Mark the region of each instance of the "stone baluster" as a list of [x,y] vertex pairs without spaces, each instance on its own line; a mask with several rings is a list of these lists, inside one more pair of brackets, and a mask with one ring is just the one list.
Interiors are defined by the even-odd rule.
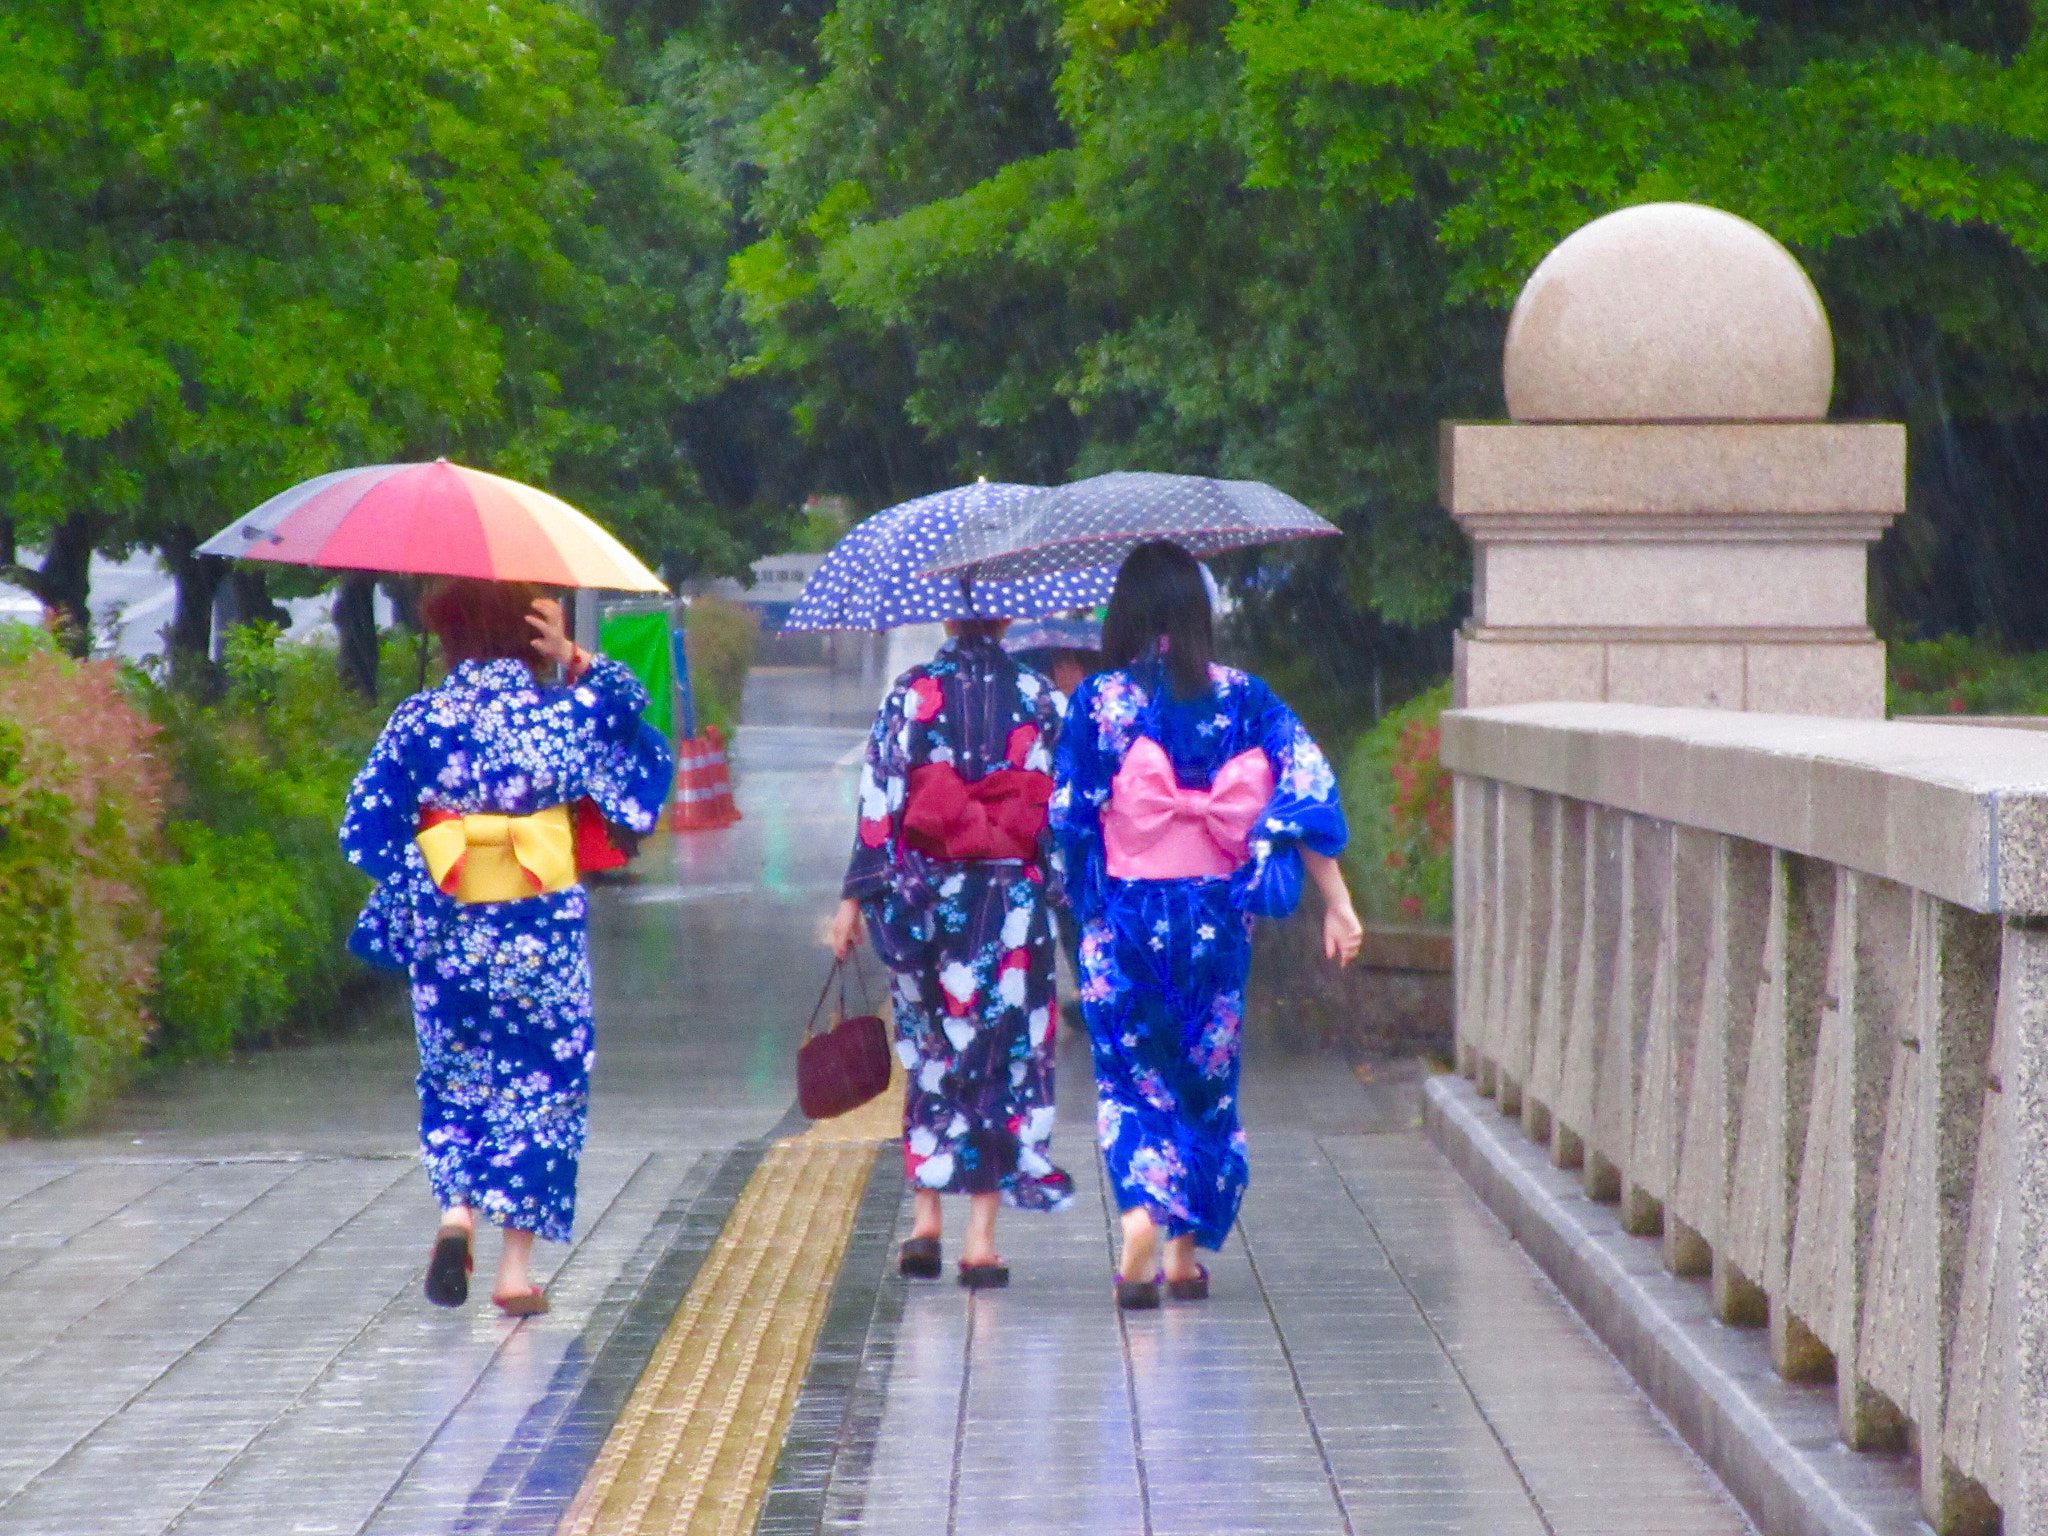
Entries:
[[1453,779],[1454,845],[1454,961],[1453,974],[1457,1069],[1476,1084],[1488,1010],[1487,990],[1493,905],[1487,893],[1492,870],[1492,845],[1488,830],[1494,786],[1491,781],[1459,775]]
[[1543,833],[1548,853],[1544,871],[1544,902],[1547,918],[1529,1083],[1524,1095],[1522,1115],[1525,1134],[1540,1144],[1552,1140],[1552,1113],[1562,1091],[1567,1033],[1580,958],[1588,806],[1565,796],[1544,796],[1547,823]]
[[1503,786],[1500,802],[1501,844],[1500,884],[1495,895],[1502,907],[1504,942],[1497,949],[1497,971],[1502,986],[1494,1031],[1498,1075],[1497,1098],[1501,1113],[1516,1118],[1522,1113],[1522,1092],[1529,1078],[1534,1044],[1535,999],[1541,962],[1541,940],[1547,933],[1547,914],[1542,911],[1540,896],[1548,889],[1542,870],[1548,858],[1548,820],[1540,815],[1535,792],[1515,786]]
[[[1709,834],[1698,855],[1703,886],[1703,952],[1697,992],[1684,995],[1698,997],[1693,1056],[1686,1082],[1684,1117],[1678,1140],[1678,1169],[1665,1221],[1665,1263],[1676,1275],[1711,1274],[1714,1248],[1720,1241],[1736,1139],[1738,1097],[1748,1058],[1749,1033],[1756,1005],[1769,886],[1768,851],[1744,840]],[[1723,1314],[1724,1322],[1744,1320]]]
[[1832,900],[1832,870],[1809,860],[1773,849],[1763,961],[1742,1092],[1738,1138],[1723,1244],[1714,1253],[1715,1304],[1725,1318],[1753,1316],[1759,1299],[1767,1298],[1773,1362],[1782,1374],[1796,1378],[1825,1373],[1831,1362],[1828,1352],[1786,1302],[1791,1236],[1798,1195],[1828,947],[1828,913],[1815,911],[1816,899]]
[[2005,1371],[1992,1470],[2007,1532],[2038,1536],[2048,1533],[2048,1262],[2048,1059],[2048,919],[2032,916],[2006,926],[2000,961],[1997,1035],[2001,1045],[1992,1079],[1999,1110],[1986,1120],[2005,1140],[1998,1191],[2010,1232],[2001,1246],[1998,1308],[2007,1329],[1993,1335],[2012,1341]]
[[1625,817],[1588,804],[1584,810],[1579,954],[1573,972],[1566,1026],[1560,1094],[1553,1126],[1552,1159],[1557,1167],[1585,1171],[1592,1162],[1587,1145],[1595,1130],[1603,1025],[1609,996],[1620,910],[1620,843]]
[[[1997,918],[1968,911],[1924,893],[1915,893],[1912,950],[1918,974],[1911,1034],[1901,1041],[1901,1063],[1915,1063],[1919,1116],[1908,1171],[1906,1257],[1896,1282],[1886,1273],[1873,1276],[1873,1291],[1909,1303],[1911,1314],[1877,1320],[1914,1330],[1906,1339],[1873,1338],[1864,1353],[1872,1378],[1883,1380],[1888,1362],[1911,1351],[1912,1369],[1901,1403],[1919,1431],[1922,1509],[1931,1524],[1947,1536],[1983,1536],[1997,1527],[1998,1513],[1983,1485],[1959,1465],[1948,1443],[1950,1385],[1957,1358],[1967,1255],[1972,1251],[1972,1210],[1987,1117],[1994,1106],[1989,1091],[2001,926]],[[1987,1208],[1995,1201],[1995,1178],[1983,1187]]]

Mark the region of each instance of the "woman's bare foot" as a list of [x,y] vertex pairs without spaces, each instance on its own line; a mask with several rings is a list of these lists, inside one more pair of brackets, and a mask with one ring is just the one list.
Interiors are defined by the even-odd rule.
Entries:
[[995,1249],[993,1237],[1000,1199],[996,1193],[970,1195],[970,1212],[960,1260],[962,1265],[972,1268],[1002,1264],[1002,1259]]
[[530,1281],[529,1267],[534,1235],[531,1231],[508,1228],[503,1231],[503,1240],[493,1290],[493,1299],[503,1305],[506,1300],[527,1297],[537,1293],[537,1288]]
[[1129,1281],[1152,1281],[1158,1272],[1157,1230],[1148,1211],[1142,1207],[1124,1211],[1121,1220],[1123,1241],[1118,1273],[1120,1278]]
[[1192,1233],[1166,1239],[1163,1271],[1168,1282],[1184,1282],[1193,1280],[1202,1273],[1202,1268],[1195,1256],[1195,1241]]

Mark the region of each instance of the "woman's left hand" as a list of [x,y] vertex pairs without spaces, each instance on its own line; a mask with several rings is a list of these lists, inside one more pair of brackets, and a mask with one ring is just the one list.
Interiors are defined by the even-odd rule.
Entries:
[[561,604],[554,599],[542,597],[534,600],[526,621],[536,632],[531,646],[543,660],[557,663],[574,674],[585,662],[585,654],[567,635],[565,618]]
[[1326,958],[1335,960],[1342,966],[1347,966],[1358,954],[1362,946],[1363,932],[1362,924],[1347,900],[1341,906],[1331,905],[1326,910],[1323,925],[1323,939]]
[[1304,847],[1301,851],[1305,869],[1324,897],[1326,909],[1323,925],[1325,957],[1347,966],[1357,955],[1362,947],[1363,927],[1353,908],[1348,889],[1336,860]]

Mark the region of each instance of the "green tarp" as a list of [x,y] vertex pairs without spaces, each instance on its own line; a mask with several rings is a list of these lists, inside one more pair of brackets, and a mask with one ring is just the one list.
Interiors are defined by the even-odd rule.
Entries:
[[625,663],[648,689],[651,700],[644,719],[672,741],[675,737],[673,655],[670,637],[671,618],[666,611],[642,611],[607,615],[600,627],[600,649],[607,656]]

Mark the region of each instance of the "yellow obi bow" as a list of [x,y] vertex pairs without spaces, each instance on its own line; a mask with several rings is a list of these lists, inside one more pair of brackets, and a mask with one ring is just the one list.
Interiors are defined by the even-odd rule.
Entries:
[[436,887],[463,903],[508,902],[567,888],[578,878],[570,807],[561,804],[526,816],[464,814],[432,809],[422,812],[416,838]]

